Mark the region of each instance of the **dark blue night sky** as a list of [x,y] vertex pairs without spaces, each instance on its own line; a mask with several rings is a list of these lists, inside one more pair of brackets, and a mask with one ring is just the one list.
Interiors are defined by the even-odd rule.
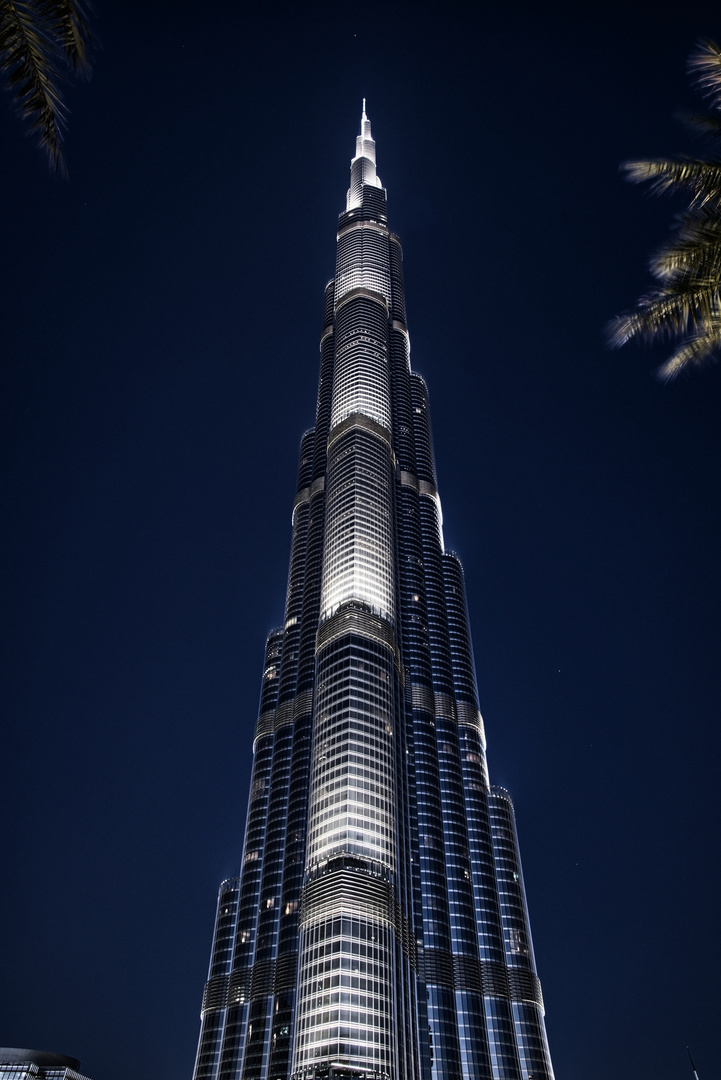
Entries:
[[69,182],[54,178],[4,101],[0,114],[4,216],[2,394],[3,694],[5,725],[0,1043],[72,1053],[94,1080],[190,1080],[219,880],[238,871],[265,634],[282,619],[299,435],[313,423],[323,288],[334,271],[336,216],[343,208],[363,95],[367,98],[392,227],[403,240],[413,365],[429,383],[446,541],[464,560],[492,780],[513,793],[552,1054],[559,1080],[685,1080],[689,1041],[702,1080],[711,1080],[719,1060],[719,821],[721,368],[664,387],[652,375],[664,352],[605,348],[603,326],[648,286],[647,261],[679,207],[624,183],[617,168],[624,158],[702,151],[673,113],[700,105],[684,67],[698,36],[721,39],[719,7],[705,0],[651,16],[647,5],[422,4],[213,5],[107,0],[94,14],[101,45],[91,84],[70,89]]

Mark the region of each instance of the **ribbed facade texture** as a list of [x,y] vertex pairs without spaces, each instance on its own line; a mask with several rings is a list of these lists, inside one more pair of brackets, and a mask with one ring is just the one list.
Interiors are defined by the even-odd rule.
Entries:
[[344,214],[339,217],[336,275],[326,288],[315,428],[302,437],[284,624],[267,641],[241,875],[222,883],[193,1080],[306,1080],[337,1077],[411,1080],[552,1080],[540,984],[536,973],[512,803],[506,791],[489,785],[462,571],[458,558],[444,549],[425,382],[410,368],[399,239],[387,228],[386,194],[376,173],[375,146],[364,108]]

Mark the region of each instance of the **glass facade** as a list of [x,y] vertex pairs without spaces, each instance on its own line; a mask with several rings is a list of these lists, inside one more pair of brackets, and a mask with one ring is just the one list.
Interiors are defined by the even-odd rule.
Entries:
[[5,1065],[0,1062],[0,1079],[5,1080],[90,1080],[69,1067],[45,1068],[32,1062],[21,1064]]
[[221,884],[194,1078],[199,1080],[553,1080],[525,897],[513,807],[506,791],[489,786],[484,728],[479,703],[461,563],[444,548],[426,385],[410,368],[400,242],[387,228],[386,193],[377,177],[374,140],[364,106],[345,209],[338,221],[336,276],[326,287],[316,422],[301,443],[285,620],[267,641],[241,875]]
[[80,1062],[76,1059],[59,1054],[49,1052],[25,1049],[0,1047],[0,1080],[90,1080],[79,1072]]

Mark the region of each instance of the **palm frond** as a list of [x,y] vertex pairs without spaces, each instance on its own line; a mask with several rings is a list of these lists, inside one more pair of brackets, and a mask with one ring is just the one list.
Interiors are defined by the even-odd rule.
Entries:
[[703,206],[712,201],[717,204],[721,199],[721,165],[714,162],[692,159],[677,161],[665,159],[657,160],[639,160],[624,162],[620,169],[626,173],[626,179],[635,183],[650,181],[652,191],[657,194],[674,192],[686,187],[692,191],[694,204]]
[[682,290],[659,290],[640,299],[636,309],[616,317],[607,325],[607,334],[610,344],[619,348],[635,337],[668,339],[681,336],[689,331],[698,332],[715,318],[718,310],[718,292],[717,288],[701,287]]
[[[635,309],[613,319],[605,329],[611,344],[619,348],[633,338],[676,340],[677,348],[657,372],[666,382],[688,367],[697,367],[721,356],[721,160],[678,159],[639,160],[626,162],[621,167],[630,182],[648,182],[655,194],[687,192],[688,208],[677,219],[677,225],[670,240],[651,257],[650,268],[659,286],[640,299]],[[689,68],[697,85],[715,110],[721,110],[721,49],[711,41],[700,41],[689,60]],[[710,115],[685,117],[686,121],[709,135],[721,138],[721,117]]]
[[96,40],[88,22],[89,5],[78,0],[38,0],[38,6],[42,16],[50,32],[60,44],[63,49],[68,65],[74,74],[88,78],[91,70],[91,53]]
[[700,367],[717,360],[721,354],[721,320],[717,317],[700,332],[686,339],[676,351],[658,368],[657,375],[661,380],[667,382],[673,379],[683,370],[690,367]]
[[3,0],[0,4],[0,66],[19,112],[30,123],[30,132],[38,137],[40,145],[46,150],[53,169],[65,172],[62,143],[66,122],[66,114],[60,90],[60,52],[57,45],[35,7],[27,0]]
[[650,268],[655,278],[665,284],[679,283],[682,279],[693,277],[698,280],[717,285],[721,279],[721,217],[703,210],[686,213],[680,217],[678,230],[672,240],[657,251],[650,260]]
[[721,109],[721,48],[710,40],[703,39],[698,42],[695,50],[689,58],[688,69],[702,93],[709,100],[714,108]]

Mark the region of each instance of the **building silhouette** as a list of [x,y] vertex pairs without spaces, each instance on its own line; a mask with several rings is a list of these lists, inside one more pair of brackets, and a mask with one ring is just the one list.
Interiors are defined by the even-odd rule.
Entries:
[[461,564],[444,546],[425,382],[410,368],[400,241],[387,227],[386,194],[376,173],[375,145],[364,107],[345,210],[339,217],[336,275],[326,288],[316,423],[302,438],[284,624],[267,641],[241,872],[220,887],[209,975],[204,991],[194,1080],[305,1080],[337,1077],[400,1080],[552,1080],[542,998],[535,966],[512,804],[506,790],[490,787]]

